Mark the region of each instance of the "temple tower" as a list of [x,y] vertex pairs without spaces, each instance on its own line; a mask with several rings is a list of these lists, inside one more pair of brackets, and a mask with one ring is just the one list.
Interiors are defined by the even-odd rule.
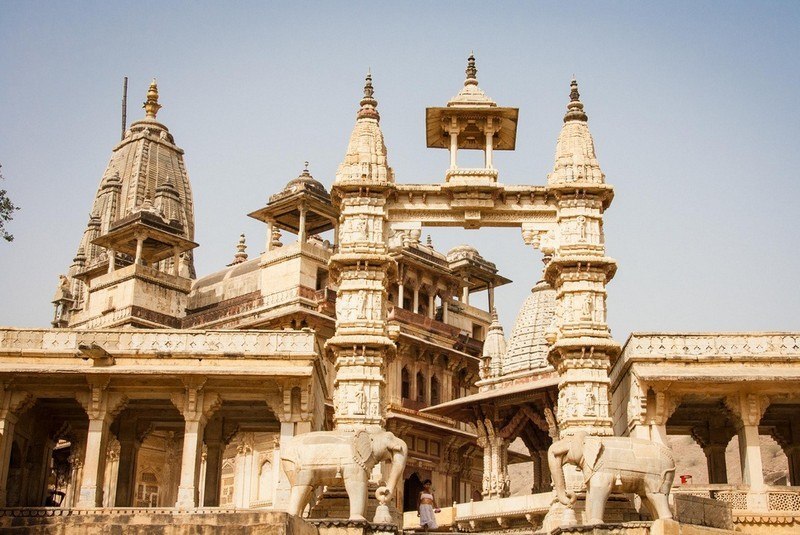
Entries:
[[330,275],[338,287],[336,303],[336,333],[326,344],[335,356],[336,376],[334,386],[334,423],[338,429],[357,429],[369,426],[383,426],[385,422],[384,410],[385,358],[396,350],[387,330],[387,290],[397,271],[396,261],[390,256],[387,243],[387,200],[394,187],[394,174],[387,161],[387,153],[379,123],[380,118],[373,95],[372,78],[368,73],[355,127],[351,135],[344,160],[338,168],[332,190],[332,201],[340,212],[338,249],[329,262]]
[[177,146],[167,127],[156,119],[160,106],[157,83],[152,80],[144,106],[146,117],[132,124],[119,144],[115,147],[95,198],[88,224],[67,277],[61,280],[55,299],[56,315],[53,324],[60,327],[110,327],[124,324],[147,327],[175,327],[184,310],[194,271],[191,250],[198,245],[194,241],[194,216],[191,190],[183,159],[184,151]]
[[621,350],[619,344],[612,339],[606,320],[606,286],[616,272],[616,262],[605,255],[602,218],[613,197],[613,188],[608,185],[596,159],[594,146],[578,91],[577,81],[571,81],[570,100],[562,129],[557,142],[554,170],[548,176],[548,192],[555,196],[558,208],[556,245],[552,258],[545,268],[545,279],[556,292],[557,330],[550,335],[551,347],[548,358],[560,375],[559,392],[559,426],[561,437],[583,431],[595,435],[612,435],[612,422],[610,414],[609,368]]

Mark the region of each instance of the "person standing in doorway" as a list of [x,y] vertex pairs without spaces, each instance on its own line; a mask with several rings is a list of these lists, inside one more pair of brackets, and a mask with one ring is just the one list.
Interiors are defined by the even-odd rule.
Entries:
[[435,497],[431,489],[432,483],[430,479],[426,479],[423,483],[423,489],[420,493],[418,501],[418,515],[420,518],[420,525],[426,533],[431,529],[436,529],[438,526],[436,522],[434,514],[441,511],[436,504]]

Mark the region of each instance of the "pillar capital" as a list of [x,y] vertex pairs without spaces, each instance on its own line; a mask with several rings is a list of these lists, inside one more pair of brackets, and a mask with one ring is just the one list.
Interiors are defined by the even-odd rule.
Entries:
[[758,426],[764,413],[769,406],[770,400],[769,396],[753,393],[735,393],[724,398],[724,404],[739,420],[741,425],[748,426]]
[[169,397],[173,404],[183,416],[186,422],[200,422],[204,425],[208,418],[220,407],[222,400],[218,393],[206,392],[203,387],[207,378],[202,377],[184,381],[184,391],[181,393],[174,393]]

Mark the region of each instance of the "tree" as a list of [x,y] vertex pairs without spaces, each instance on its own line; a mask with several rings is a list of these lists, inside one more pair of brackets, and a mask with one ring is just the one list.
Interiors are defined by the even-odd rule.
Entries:
[[[13,218],[14,212],[20,209],[18,206],[14,205],[8,196],[5,189],[0,189],[0,237],[9,242],[13,241],[14,236],[7,231],[6,227],[6,223],[10,222]],[[1,170],[2,166],[0,163],[0,180],[4,179],[3,178]]]

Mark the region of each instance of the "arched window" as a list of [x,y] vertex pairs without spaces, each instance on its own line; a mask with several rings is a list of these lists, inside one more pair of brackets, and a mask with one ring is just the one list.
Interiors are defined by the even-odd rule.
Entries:
[[416,378],[417,388],[417,401],[424,403],[425,401],[425,390],[426,382],[424,376],[421,372],[417,372]]
[[435,405],[440,403],[440,393],[439,382],[435,375],[431,377],[430,386],[430,401],[431,405]]
[[410,399],[410,390],[411,386],[410,379],[410,375],[407,368],[403,367],[401,371],[401,398]]

